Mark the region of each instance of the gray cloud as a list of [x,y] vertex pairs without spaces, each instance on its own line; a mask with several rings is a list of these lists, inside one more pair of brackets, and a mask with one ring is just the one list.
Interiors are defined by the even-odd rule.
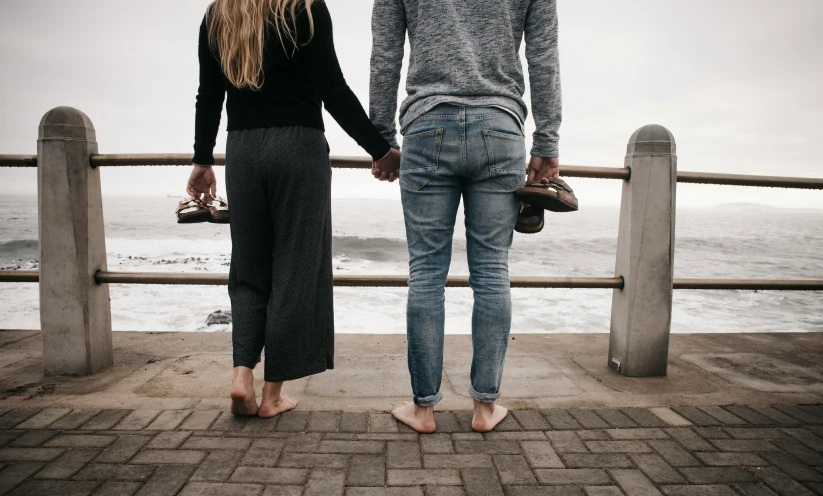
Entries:
[[[818,149],[823,130],[823,59],[818,52],[823,43],[823,3],[818,0],[686,0],[617,2],[606,0],[559,0],[565,113],[561,136],[562,163],[620,166],[627,138],[638,127],[651,122],[667,125],[678,139],[679,163],[682,170],[823,177]],[[198,0],[71,0],[11,0],[0,3],[0,110],[0,153],[35,153],[37,122],[49,108],[67,104],[85,111],[96,125],[102,153],[190,152],[193,132],[193,103],[197,84],[196,31],[208,1]],[[371,0],[328,0],[336,26],[336,43],[346,78],[363,102],[367,102]],[[756,201],[782,205],[823,208],[823,193],[812,192],[681,186],[679,205],[708,205],[728,201]],[[184,169],[105,170],[104,186],[108,194],[162,195],[182,192],[188,170]],[[363,171],[335,171],[334,196],[398,198],[397,185],[377,184]],[[619,183],[576,180],[574,184],[584,204],[616,204],[619,200]],[[36,191],[34,171],[0,170],[0,194]],[[365,154],[327,117],[329,142],[335,155]],[[224,150],[225,133],[220,133],[218,151]]]

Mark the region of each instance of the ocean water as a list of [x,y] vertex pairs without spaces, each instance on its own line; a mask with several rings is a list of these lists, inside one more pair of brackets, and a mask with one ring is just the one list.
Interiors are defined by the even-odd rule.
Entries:
[[[728,206],[714,209],[679,209],[677,215],[675,277],[760,278],[823,278],[823,211]],[[207,224],[177,225],[174,215],[177,198],[106,198],[104,203],[109,269],[127,271],[228,272],[231,245],[228,226]],[[748,332],[823,332],[823,292],[682,291],[674,292],[673,333]],[[548,214],[546,230],[536,235],[516,235],[510,258],[512,275],[605,277],[613,275],[619,212],[617,208],[584,208],[578,213]],[[334,267],[337,274],[406,274],[408,259],[400,202],[361,200],[335,200],[333,204],[334,226]],[[229,332],[229,326],[205,326],[209,313],[231,308],[225,287],[111,285],[114,330]],[[608,333],[612,290],[514,289],[513,333]],[[337,333],[405,333],[405,289],[365,288],[339,288],[335,290]],[[0,270],[37,268],[37,222],[36,199],[32,197],[0,197]],[[39,329],[38,290],[35,284],[0,283],[0,329]],[[470,289],[448,289],[447,294],[447,333],[470,334],[472,295]],[[467,275],[465,236],[459,212],[451,274]]]

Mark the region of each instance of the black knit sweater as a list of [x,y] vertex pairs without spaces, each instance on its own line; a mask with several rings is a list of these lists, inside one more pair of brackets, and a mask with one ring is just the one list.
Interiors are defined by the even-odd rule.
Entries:
[[201,24],[199,45],[200,81],[196,106],[194,163],[202,165],[214,165],[213,149],[216,141],[224,100],[227,96],[228,131],[283,126],[304,126],[323,130],[322,105],[351,137],[376,160],[388,153],[390,146],[372,124],[357,98],[347,84],[340,68],[334,47],[331,16],[323,0],[316,0],[311,8],[314,24],[314,36],[306,43],[309,37],[308,16],[306,10],[298,15],[295,29],[296,47],[284,37],[282,44],[274,27],[268,26],[263,59],[264,83],[259,91],[235,88],[223,74],[217,50],[209,41],[207,19]]

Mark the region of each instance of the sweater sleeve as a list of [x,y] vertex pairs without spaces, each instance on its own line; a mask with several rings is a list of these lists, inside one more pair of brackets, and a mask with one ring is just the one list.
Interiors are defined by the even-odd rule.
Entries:
[[394,147],[399,149],[396,136],[396,119],[398,92],[400,82],[406,32],[407,28],[405,10],[401,0],[375,0],[372,17],[372,25],[373,43],[371,61],[370,94],[370,116],[383,137]]
[[529,72],[532,110],[536,127],[533,139],[532,155],[549,158],[559,157],[559,130],[562,116],[562,105],[558,45],[558,24],[556,0],[531,0],[527,13],[525,28],[526,54]]
[[207,15],[201,23],[199,41],[199,87],[196,99],[195,138],[193,163],[201,165],[214,165],[213,151],[216,141],[226,92],[223,84],[222,69],[210,46],[208,32]]
[[[325,2],[316,1],[311,8],[314,25],[314,35],[307,45],[298,47],[298,56],[319,93],[326,109],[335,120],[374,160],[378,160],[386,155],[390,149],[389,143],[385,140],[373,125],[359,101],[345,80],[337,58],[334,46],[332,20]],[[308,16],[305,12],[298,17],[298,40],[304,37],[304,33],[309,32]]]

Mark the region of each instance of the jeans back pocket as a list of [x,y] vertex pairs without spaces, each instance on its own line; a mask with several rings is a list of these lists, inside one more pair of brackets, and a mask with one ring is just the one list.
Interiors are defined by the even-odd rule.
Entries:
[[487,129],[483,132],[489,158],[489,173],[506,191],[514,191],[524,186],[526,177],[526,161],[525,136]]
[[440,128],[404,136],[399,180],[401,188],[412,191],[418,191],[437,176],[438,161],[442,142],[443,128]]

